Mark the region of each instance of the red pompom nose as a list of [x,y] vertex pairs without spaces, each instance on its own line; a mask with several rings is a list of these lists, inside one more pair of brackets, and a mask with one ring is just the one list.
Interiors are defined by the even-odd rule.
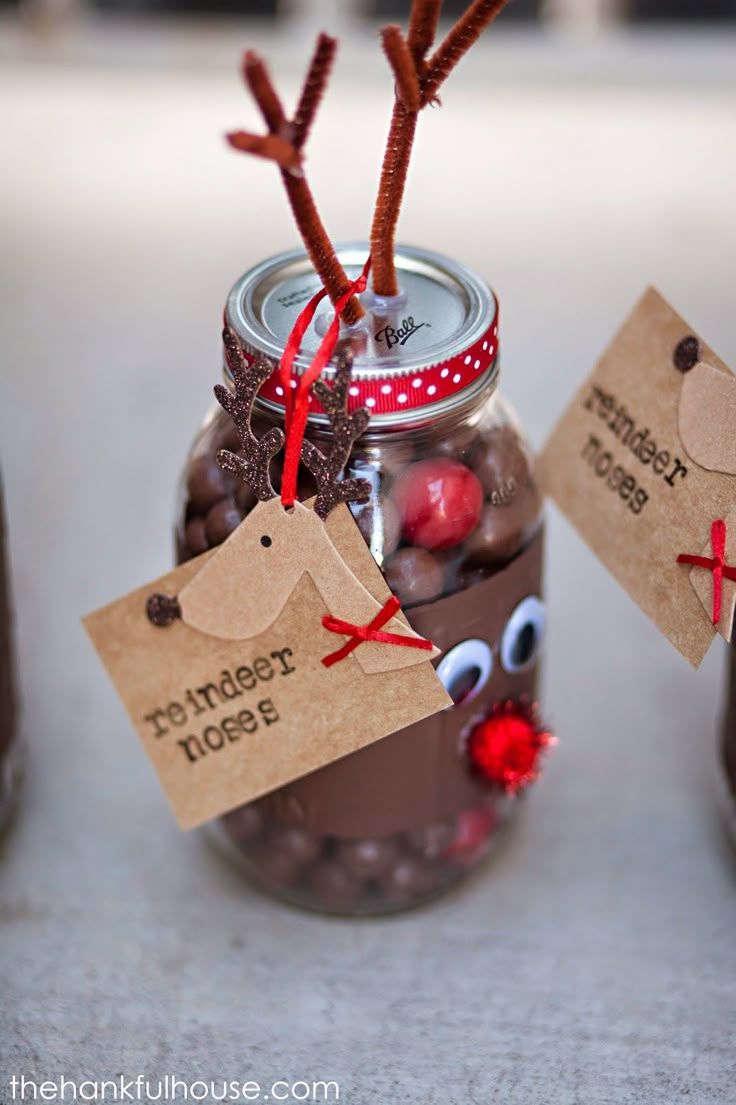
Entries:
[[490,716],[475,727],[468,740],[468,754],[473,765],[487,779],[509,793],[516,793],[537,779],[539,772],[538,762],[542,751],[554,743],[554,737],[539,724],[535,708],[519,702],[504,702],[496,705]]

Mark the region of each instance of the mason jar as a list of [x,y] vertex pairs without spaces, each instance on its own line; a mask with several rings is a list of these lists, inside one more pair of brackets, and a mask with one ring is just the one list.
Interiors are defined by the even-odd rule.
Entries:
[[[543,524],[530,453],[514,414],[499,392],[498,303],[484,281],[461,265],[420,249],[404,248],[396,254],[402,294],[389,302],[364,292],[365,317],[339,337],[354,353],[349,405],[370,410],[368,429],[355,443],[345,474],[369,480],[370,500],[350,507],[367,545],[415,630],[442,650],[434,665],[454,705],[226,814],[216,829],[253,878],[272,892],[304,907],[347,914],[388,912],[415,905],[448,888],[481,864],[522,794],[537,777],[541,755],[550,741],[536,706],[538,661],[545,623],[541,591]],[[238,450],[239,440],[230,420],[218,406],[210,412],[193,445],[182,480],[177,531],[178,561],[194,557],[224,541],[256,503],[254,492],[217,466],[218,449]],[[299,312],[320,286],[304,253],[291,251],[262,263],[238,281],[227,300],[226,323],[236,331],[247,361],[265,355],[276,365]],[[276,373],[262,386],[254,407],[252,424],[257,437],[283,421],[283,391]],[[297,373],[307,367],[332,315],[327,306],[308,330],[294,368]],[[368,252],[364,244],[337,251],[350,280],[358,277]],[[310,413],[306,435],[322,448],[330,430],[324,414]],[[316,490],[307,471],[300,476],[299,499],[308,499]],[[270,474],[278,490],[282,457],[276,457]]]
[[14,662],[13,614],[10,596],[6,543],[5,517],[2,482],[0,478],[0,831],[6,825],[13,805],[19,781],[19,754],[17,728],[17,701]]

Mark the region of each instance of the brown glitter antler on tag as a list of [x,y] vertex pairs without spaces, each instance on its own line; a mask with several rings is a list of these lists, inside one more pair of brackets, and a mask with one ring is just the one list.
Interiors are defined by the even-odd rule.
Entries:
[[[264,138],[244,132],[233,132],[226,137],[233,148],[273,159],[280,166],[282,178],[295,219],[314,268],[333,303],[350,289],[350,281],[341,265],[319,214],[303,170],[302,151],[326,87],[337,47],[337,41],[322,33],[318,38],[316,46],[293,119],[288,119],[264,62],[256,53],[249,51],[244,55],[243,72],[245,81],[268,127],[269,135]],[[358,321],[365,312],[354,295],[344,310],[343,317],[350,326]]]
[[319,380],[313,385],[312,390],[328,417],[333,434],[333,443],[328,453],[324,455],[312,442],[304,441],[302,448],[301,458],[316,480],[318,492],[314,507],[315,513],[324,521],[333,508],[341,502],[366,501],[370,494],[370,485],[367,480],[359,478],[337,479],[349,457],[353,443],[364,431],[369,421],[369,412],[364,408],[358,409],[351,414],[347,412],[348,395],[352,368],[352,357],[348,350],[340,354],[334,382],[332,387]]
[[380,296],[396,296],[399,292],[394,257],[396,228],[404,192],[419,112],[429,104],[438,102],[438,91],[447,77],[486,27],[510,0],[475,0],[450,30],[441,44],[428,60],[426,55],[433,42],[442,5],[441,0],[414,0],[411,11],[408,33],[405,41],[399,27],[394,25],[385,28],[382,33],[383,48],[394,73],[396,84],[396,96],[381,174],[371,234],[371,252],[373,260],[373,289]]
[[273,374],[274,366],[267,358],[263,357],[250,366],[246,363],[237,336],[232,328],[226,327],[223,336],[228,362],[235,385],[235,393],[222,385],[216,385],[214,390],[217,400],[232,419],[242,442],[241,455],[221,449],[216,456],[220,467],[247,483],[251,488],[259,501],[265,502],[277,496],[270,480],[269,470],[271,459],[282,449],[285,439],[283,431],[277,427],[273,427],[260,439],[256,438],[251,429],[251,418],[253,402],[260,387]]

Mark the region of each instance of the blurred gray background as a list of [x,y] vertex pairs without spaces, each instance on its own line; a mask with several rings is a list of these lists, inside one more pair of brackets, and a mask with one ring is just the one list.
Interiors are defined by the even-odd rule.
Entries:
[[[327,921],[274,904],[243,883],[198,835],[179,835],[138,743],[78,623],[80,615],[159,574],[170,563],[175,481],[219,373],[218,337],[225,294],[241,271],[297,240],[273,166],[234,156],[223,145],[224,130],[259,125],[238,77],[240,51],[250,45],[266,52],[286,101],[293,99],[317,29],[339,33],[342,51],[307,152],[311,183],[334,238],[359,238],[368,228],[393,89],[375,34],[380,20],[400,16],[404,3],[161,0],[6,0],[0,6],[0,366],[0,451],[7,492],[29,757],[24,806],[0,854],[0,1103],[9,1105],[9,1076],[103,1078],[122,1073],[188,1078],[337,1079],[346,1105],[629,1105],[728,1105],[736,1087],[736,863],[718,808],[716,737],[726,656],[718,640],[699,674],[693,673],[610,579],[552,507],[547,577],[551,613],[543,707],[562,740],[513,833],[484,873],[423,912],[381,922]],[[537,446],[645,286],[652,282],[736,369],[736,4],[731,0],[516,0],[444,89],[443,108],[423,116],[400,229],[400,238],[450,254],[488,276],[502,301],[503,385]]]

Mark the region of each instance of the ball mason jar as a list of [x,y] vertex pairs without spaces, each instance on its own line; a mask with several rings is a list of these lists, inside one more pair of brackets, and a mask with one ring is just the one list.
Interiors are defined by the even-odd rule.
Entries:
[[13,621],[6,549],[6,535],[2,483],[0,479],[0,831],[4,828],[9,818],[19,783],[20,768],[19,764],[20,758],[17,728],[17,702],[14,657]]
[[[480,864],[523,791],[536,778],[540,755],[549,740],[536,711],[537,663],[544,627],[541,581],[543,525],[529,452],[513,412],[499,394],[498,313],[496,300],[484,282],[459,264],[417,249],[400,249],[397,260],[403,294],[394,301],[377,300],[369,290],[362,297],[367,317],[340,336],[354,353],[350,402],[372,411],[366,433],[356,442],[345,474],[369,479],[370,500],[350,507],[362,535],[413,627],[443,650],[434,664],[455,705],[229,813],[216,823],[217,833],[261,885],[293,903],[323,911],[350,914],[387,912],[410,907],[443,891]],[[256,503],[252,490],[217,467],[216,454],[221,447],[237,451],[240,444],[230,419],[215,406],[196,437],[181,484],[176,546],[180,563],[222,543]],[[296,316],[320,285],[303,252],[293,252],[266,261],[237,282],[227,302],[226,321],[236,330],[248,360],[266,353],[276,366]],[[283,392],[275,374],[259,392],[251,423],[258,437],[283,420]],[[307,332],[295,370],[307,366],[332,315],[328,307]],[[338,251],[350,279],[358,277],[368,250],[359,244]],[[326,417],[310,413],[306,436],[325,447]],[[299,496],[303,501],[316,491],[306,470],[300,479]],[[279,489],[281,456],[272,465],[272,483]]]

